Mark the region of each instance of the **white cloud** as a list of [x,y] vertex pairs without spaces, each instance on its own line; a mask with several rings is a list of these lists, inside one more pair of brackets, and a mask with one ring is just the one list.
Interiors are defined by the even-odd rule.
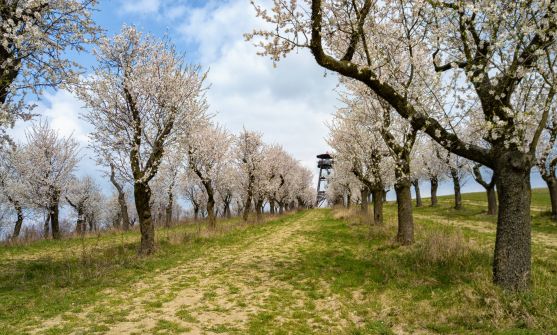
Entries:
[[[88,132],[91,126],[79,118],[83,105],[74,95],[67,91],[59,90],[53,93],[46,93],[38,103],[36,108],[33,112],[39,115],[39,117],[48,121],[51,127],[59,132],[63,136],[72,136],[84,147],[88,142]],[[17,140],[23,141],[25,138],[25,129],[29,126],[30,122],[23,122],[19,121],[11,132],[12,136]]]
[[324,78],[325,71],[317,65],[309,52],[304,49],[289,56],[274,68],[270,60],[256,55],[256,48],[244,40],[243,34],[261,26],[261,22],[257,19],[249,2],[244,0],[232,0],[218,6],[213,2],[208,2],[206,6],[188,11],[184,24],[179,27],[179,31],[188,43],[193,43],[197,50],[196,54],[202,65],[210,68],[208,82],[212,85],[207,95],[212,110],[218,112],[216,120],[235,133],[244,127],[263,132],[266,143],[279,143],[296,158],[315,172],[315,155],[328,149],[324,139],[328,132],[324,122],[330,119],[336,103],[336,94],[333,90],[336,86],[336,77],[331,75]]

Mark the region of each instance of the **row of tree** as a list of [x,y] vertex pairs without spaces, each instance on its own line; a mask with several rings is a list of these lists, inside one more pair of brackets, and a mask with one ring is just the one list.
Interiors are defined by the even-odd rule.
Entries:
[[[117,210],[104,216],[106,227],[109,220],[113,226],[127,230],[133,222],[130,216],[137,217],[141,233],[140,254],[150,254],[155,250],[154,227],[157,222],[168,225],[172,221],[176,194],[184,195],[191,204],[195,218],[205,212],[210,227],[214,227],[217,214],[229,218],[235,210],[247,221],[251,211],[255,211],[258,221],[265,207],[272,213],[310,205],[314,196],[311,184],[311,173],[279,146],[263,144],[261,134],[245,130],[235,136],[211,121],[204,95],[205,74],[196,66],[189,65],[170,42],[141,34],[133,27],[124,27],[120,35],[100,40],[96,54],[98,62],[93,74],[70,86],[87,107],[82,116],[93,126],[90,146],[116,191]],[[76,218],[75,230],[80,233],[99,226],[100,214],[103,210],[103,195],[90,177],[76,178],[74,172],[80,159],[78,143],[73,139],[61,137],[44,122],[34,124],[28,132],[26,143],[7,147],[3,151],[0,186],[1,194],[10,204],[17,218],[12,238],[19,236],[26,208],[46,211],[45,232],[51,231],[52,238],[60,238],[59,206],[66,203],[74,209]],[[133,210],[129,209],[129,187],[133,190]]]
[[[557,4],[555,0],[513,1],[423,0],[361,0],[347,1],[325,0],[291,1],[274,0],[270,10],[255,4],[256,14],[273,27],[246,34],[247,39],[255,40],[262,53],[278,61],[296,48],[308,48],[318,64],[339,75],[349,90],[351,109],[365,109],[376,134],[381,136],[394,159],[395,190],[400,201],[399,216],[401,221],[411,223],[411,208],[403,208],[409,203],[411,178],[410,159],[418,132],[423,132],[447,151],[493,170],[499,200],[493,271],[493,282],[509,290],[527,289],[531,282],[531,225],[530,206],[531,198],[530,173],[541,157],[542,175],[554,180],[555,161],[551,160],[555,127],[555,115]],[[399,233],[402,240],[408,243],[412,241],[410,223]]]

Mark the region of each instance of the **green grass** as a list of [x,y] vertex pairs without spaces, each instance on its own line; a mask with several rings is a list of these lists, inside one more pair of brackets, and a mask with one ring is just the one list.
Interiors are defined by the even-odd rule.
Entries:
[[[457,211],[451,208],[452,196],[440,197],[440,206],[415,208],[416,243],[406,248],[393,242],[396,231],[396,204],[385,204],[385,227],[364,226],[350,211],[325,209],[302,212],[257,225],[239,225],[237,221],[220,223],[221,233],[199,238],[193,226],[180,226],[158,231],[158,252],[150,258],[136,257],[137,232],[115,233],[81,239],[69,239],[61,241],[40,241],[26,245],[0,247],[0,334],[26,333],[42,323],[45,334],[105,333],[123,322],[139,322],[145,314],[156,321],[135,333],[178,334],[198,329],[204,332],[231,334],[392,334],[405,333],[450,334],[557,334],[557,224],[548,216],[549,200],[546,190],[534,190],[532,198],[533,236],[533,286],[530,292],[518,294],[504,293],[491,283],[491,266],[496,218],[485,215],[485,195],[481,193],[464,194],[464,209]],[[133,296],[143,301],[142,314],[138,314],[123,295],[135,283],[153,283],[154,278],[169,273],[167,284],[152,296],[148,286],[133,292]],[[170,313],[164,309],[179,299],[187,289],[197,293],[198,300],[184,300]],[[192,272],[176,274],[170,270],[192,263]],[[61,321],[44,328],[44,321],[61,315]],[[83,312],[96,322],[84,325]]]

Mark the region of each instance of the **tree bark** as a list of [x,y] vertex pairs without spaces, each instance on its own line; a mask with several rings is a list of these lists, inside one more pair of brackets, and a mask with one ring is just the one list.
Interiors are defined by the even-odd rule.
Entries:
[[207,209],[208,227],[213,230],[216,226],[216,222],[215,211],[214,212],[215,206],[215,201],[213,196],[208,197],[207,205]]
[[408,245],[413,243],[414,239],[413,214],[412,206],[411,189],[410,190],[411,185],[410,181],[405,178],[395,183],[395,189],[397,200],[398,222],[397,241],[403,245]]
[[557,220],[557,179],[553,176],[544,176],[542,173],[542,178],[543,178],[547,185],[550,197],[551,207],[551,219],[553,220]]
[[369,223],[370,219],[369,208],[369,193],[370,193],[368,188],[364,186],[360,190],[361,201],[360,205],[360,209],[361,215],[363,219],[365,224]]
[[487,214],[490,215],[497,215],[497,196],[495,191],[495,187],[496,175],[493,175],[490,182],[488,183],[484,180],[480,170],[481,164],[476,164],[473,168],[473,175],[475,180],[481,185],[485,188],[486,192],[488,205]]
[[52,197],[50,206],[49,211],[51,227],[52,238],[56,240],[60,239],[61,237],[60,229],[59,224],[59,208],[60,196],[60,192],[59,190],[55,190]]
[[66,199],[70,206],[75,209],[75,210],[77,214],[76,229],[76,233],[80,235],[85,232],[86,228],[85,224],[84,205],[83,201],[81,200],[77,202],[72,202],[66,195]]
[[110,180],[113,185],[116,189],[118,194],[118,201],[120,209],[120,214],[122,221],[122,227],[125,231],[129,230],[130,225],[130,221],[127,207],[126,196],[123,188],[120,184],[116,179],[115,172],[115,166],[112,164],[110,164],[111,170]]
[[487,189],[486,189],[488,204],[487,215],[496,215],[497,213],[497,195],[495,189],[495,187],[491,187]]
[[270,207],[270,214],[275,214],[275,201],[274,199],[270,199],[269,203]]
[[422,207],[422,202],[420,188],[418,179],[417,179],[413,181],[412,182],[413,187],[414,185],[416,200],[416,207]]
[[165,226],[169,228],[172,222],[173,210],[174,201],[173,200],[173,194],[172,192],[168,192],[168,201],[165,212]]
[[225,198],[224,205],[223,216],[228,219],[231,218],[230,200],[232,199],[228,198],[226,200]]
[[351,205],[351,193],[349,192],[347,192],[346,202],[346,206],[345,207],[349,209]]
[[15,211],[16,209],[17,218],[11,238],[13,241],[13,239],[17,239],[19,237],[23,222],[24,219],[22,207],[18,201],[14,201],[13,204]]
[[497,175],[496,182],[499,198],[496,238],[493,267],[493,282],[505,289],[516,291],[529,288],[531,277],[531,228],[530,205],[531,198],[530,179],[530,168],[518,161],[524,154],[512,152],[503,155],[497,162],[494,170]]
[[437,191],[438,189],[438,178],[436,177],[432,177],[430,178],[431,190],[431,206],[433,207],[438,205]]
[[155,233],[150,204],[151,196],[151,189],[147,183],[135,182],[134,185],[134,196],[140,227],[141,238],[139,252],[142,255],[149,255],[155,253]]
[[453,182],[454,192],[454,209],[458,210],[462,209],[462,198],[461,193],[460,178],[458,174],[458,170],[451,167],[450,171]]
[[45,221],[43,225],[43,230],[44,237],[46,240],[49,236],[50,232],[50,211],[47,207],[47,213]]
[[254,205],[255,205],[256,215],[256,221],[259,222],[261,221],[262,213],[263,199],[257,199]]
[[244,221],[248,221],[249,213],[251,209],[251,205],[253,196],[253,184],[255,180],[255,176],[250,172],[248,179],[247,196],[244,208],[242,217]]
[[383,197],[384,193],[385,193],[383,189],[380,189],[372,191],[373,207],[374,224],[379,225],[383,224]]

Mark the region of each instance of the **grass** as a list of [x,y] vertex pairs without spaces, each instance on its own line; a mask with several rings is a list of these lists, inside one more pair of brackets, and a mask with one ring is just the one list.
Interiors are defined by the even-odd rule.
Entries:
[[180,226],[158,231],[158,252],[154,257],[140,258],[134,254],[138,238],[136,231],[60,241],[42,241],[26,245],[0,247],[0,334],[31,333],[57,334],[80,333],[129,333],[178,334],[182,333],[265,334],[546,334],[557,333],[557,224],[548,216],[549,200],[545,190],[534,190],[532,203],[533,229],[533,288],[529,293],[513,294],[503,292],[491,284],[491,263],[494,240],[495,218],[485,215],[485,194],[464,194],[464,210],[451,209],[452,197],[440,197],[440,206],[415,208],[416,244],[403,248],[394,242],[396,227],[396,206],[392,202],[385,206],[385,225],[381,227],[364,225],[351,211],[322,209],[296,213],[258,225],[239,225],[237,221],[220,223],[220,232],[199,237],[192,226]]

